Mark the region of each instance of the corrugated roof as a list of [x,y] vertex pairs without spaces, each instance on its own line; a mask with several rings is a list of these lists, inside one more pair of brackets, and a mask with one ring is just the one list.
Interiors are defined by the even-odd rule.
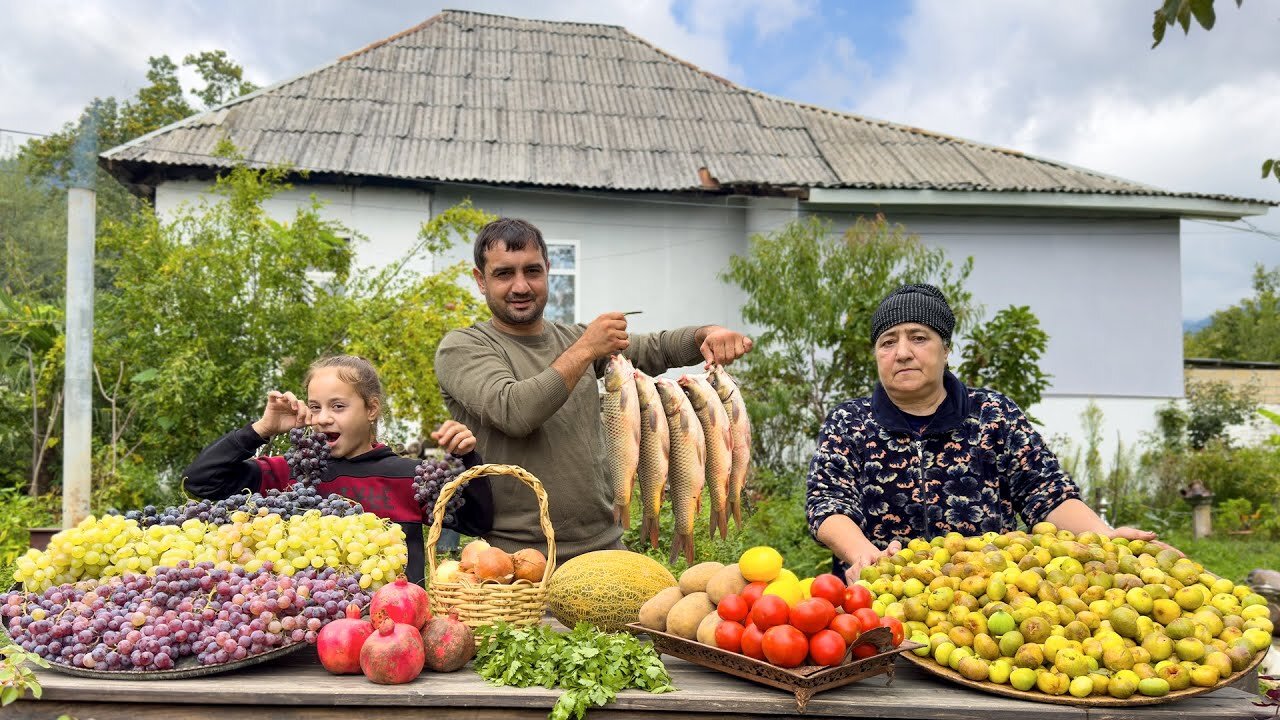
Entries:
[[297,78],[266,88],[103,153],[108,168],[130,182],[158,166],[225,166],[228,162],[213,155],[219,140],[229,138],[247,159],[317,172],[394,178],[641,191],[676,191],[700,188],[699,168],[704,167],[724,186],[1015,191],[1155,195],[1237,201],[1235,197],[1171,192],[1007,150],[895,124],[800,104],[740,87],[666,53],[618,26],[533,20],[450,10]]

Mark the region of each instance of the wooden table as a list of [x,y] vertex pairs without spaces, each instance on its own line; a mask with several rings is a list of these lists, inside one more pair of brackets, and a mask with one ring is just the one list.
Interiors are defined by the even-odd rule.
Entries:
[[[422,718],[545,719],[559,692],[541,689],[492,688],[468,668],[449,674],[425,673],[410,685],[378,686],[359,676],[331,676],[320,667],[312,648],[273,662],[201,679],[166,681],[91,680],[40,670],[43,700],[24,699],[0,712],[3,719],[34,718],[49,720],[65,713],[79,720],[125,718],[132,720],[274,719],[343,720]],[[932,677],[899,659],[892,684],[883,675],[815,695],[804,716],[821,717],[985,720],[1129,718],[1174,720],[1271,717],[1273,711],[1250,704],[1257,697],[1231,687],[1178,702],[1108,711],[1015,700],[972,691]],[[797,716],[794,696],[666,656],[664,660],[678,692],[655,694],[634,690],[623,692],[613,704],[589,711],[588,716],[613,719]]]

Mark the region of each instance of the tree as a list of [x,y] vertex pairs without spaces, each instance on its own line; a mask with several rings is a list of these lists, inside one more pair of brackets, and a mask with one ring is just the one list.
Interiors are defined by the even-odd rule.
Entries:
[[1040,370],[1038,362],[1047,346],[1048,336],[1040,327],[1038,319],[1027,306],[1010,306],[998,312],[988,323],[974,329],[969,336],[962,353],[962,363],[956,373],[966,385],[990,387],[1010,397],[1024,412],[1040,401],[1043,390],[1048,387],[1050,376]]
[[[378,368],[389,397],[389,409],[400,422],[416,426],[419,437],[449,417],[441,396],[434,368],[434,358],[440,341],[449,330],[466,326],[489,317],[487,305],[476,298],[459,280],[468,276],[469,266],[461,262],[429,276],[405,272],[402,262],[388,267],[367,282],[356,284],[352,291],[358,299],[351,307],[355,311],[347,333],[350,351],[367,358]],[[438,256],[454,244],[454,237],[471,238],[496,216],[473,207],[469,199],[432,219],[421,228],[419,244],[406,254],[406,258],[425,253]]]
[[1214,313],[1209,323],[1198,331],[1184,335],[1184,354],[1188,357],[1212,358],[1228,360],[1280,362],[1280,267],[1268,271],[1260,264],[1255,266],[1253,281],[1254,295],[1244,299],[1238,304]]
[[[61,426],[59,421],[63,398],[62,376],[65,345],[63,341],[63,314],[59,307],[46,304],[32,304],[0,290],[0,387],[5,415],[3,444],[7,457],[19,457],[19,437],[27,442],[30,454],[26,483],[28,493],[34,497],[49,487],[51,475],[46,464],[51,449],[58,443]],[[23,422],[10,424],[9,419],[24,418]]]
[[[93,99],[77,119],[47,137],[31,139],[20,148],[17,159],[0,168],[0,244],[3,249],[19,242],[22,252],[6,256],[13,259],[0,272],[0,286],[27,288],[44,301],[59,302],[62,290],[61,273],[65,265],[65,192],[76,171],[76,146],[84,132],[92,133],[101,152],[198,112],[201,108],[190,103],[178,77],[178,67],[166,54],[148,59],[147,84],[133,97],[122,102],[113,97]],[[253,84],[243,80],[243,68],[231,61],[221,49],[187,56],[182,65],[193,66],[206,84],[191,93],[209,107],[255,89]],[[97,195],[97,217],[99,231],[111,220],[122,221],[138,210],[142,202],[96,163],[96,158],[87,158],[92,167],[80,169],[91,173]],[[110,288],[110,278],[99,272],[99,290]]]
[[[124,459],[124,468],[140,457],[154,470],[177,470],[191,461],[200,447],[219,435],[256,418],[268,389],[306,393],[300,382],[310,364],[323,355],[350,352],[369,358],[381,371],[391,407],[403,421],[433,422],[442,419],[442,405],[432,371],[435,348],[446,331],[487,318],[487,311],[458,281],[464,269],[459,264],[426,276],[411,271],[403,260],[378,273],[353,272],[354,244],[364,240],[346,228],[322,218],[318,201],[299,209],[288,222],[273,220],[262,205],[287,187],[288,168],[252,169],[241,163],[218,178],[208,201],[180,209],[164,222],[148,208],[126,223],[110,222],[100,241],[115,252],[113,292],[103,295],[97,331],[98,392],[110,405],[112,422],[98,423],[101,435],[112,425],[109,459]],[[444,212],[423,228],[421,244],[410,253],[439,252],[457,235],[469,235],[491,217],[467,204]],[[236,157],[226,145],[219,152]],[[408,428],[417,437],[423,428]]]
[[754,351],[743,358],[741,376],[753,424],[755,462],[775,472],[784,472],[808,451],[824,419],[839,401],[869,394],[877,379],[871,334],[871,317],[883,297],[904,283],[929,282],[939,287],[949,300],[957,317],[957,335],[965,330],[977,314],[970,293],[962,287],[973,266],[969,258],[957,269],[941,249],[929,249],[899,226],[877,219],[860,218],[841,236],[831,237],[829,222],[814,218],[794,222],[772,234],[752,236],[747,255],[732,257],[721,278],[747,291],[742,318],[760,329]]

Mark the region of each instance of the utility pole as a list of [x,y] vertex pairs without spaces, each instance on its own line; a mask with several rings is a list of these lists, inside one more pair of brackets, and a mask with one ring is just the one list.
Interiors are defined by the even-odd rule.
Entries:
[[92,403],[94,276],[96,209],[95,183],[97,152],[97,108],[95,104],[82,122],[74,153],[74,167],[68,192],[68,235],[66,281],[66,309],[63,437],[62,522],[64,528],[73,527],[90,514],[92,443]]

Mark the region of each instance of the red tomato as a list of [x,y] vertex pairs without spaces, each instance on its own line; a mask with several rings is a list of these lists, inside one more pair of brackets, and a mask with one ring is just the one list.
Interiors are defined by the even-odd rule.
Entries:
[[847,650],[846,642],[840,634],[833,630],[826,629],[820,631],[812,636],[809,641],[809,649],[811,657],[815,665],[836,665],[842,662]]
[[844,593],[843,602],[843,608],[845,612],[852,613],[861,608],[870,608],[873,601],[873,597],[868,589],[860,585],[855,584],[848,587]]
[[748,624],[745,628],[740,640],[741,652],[746,656],[757,659],[765,659],[762,648],[763,632],[753,624]]
[[895,618],[886,616],[880,620],[880,625],[890,628],[892,635],[892,642],[895,647],[901,644],[904,639],[904,628],[902,622]]
[[785,600],[775,595],[768,595],[762,597],[753,605],[750,616],[755,625],[760,628],[762,632],[767,630],[774,626],[786,624],[789,618],[789,608]]
[[754,606],[755,602],[759,600],[762,595],[764,590],[767,586],[766,582],[757,581],[749,584],[738,594],[747,604],[749,608]]
[[841,613],[835,616],[831,621],[829,625],[830,629],[840,634],[846,643],[851,645],[860,635],[862,631],[860,623],[854,615]]
[[810,587],[810,593],[812,597],[821,597],[831,602],[833,606],[838,607],[842,606],[846,590],[845,584],[833,574],[828,573],[817,576]]
[[860,608],[854,611],[853,615],[858,621],[861,627],[862,632],[866,632],[876,627],[880,627],[880,617],[869,607],[867,608]]
[[835,616],[835,608],[828,600],[818,597],[813,597],[802,601],[790,610],[790,624],[808,635],[812,635],[826,628]]
[[741,623],[727,620],[716,625],[715,640],[717,647],[731,652],[742,653],[742,641],[745,630]]
[[852,652],[855,658],[864,659],[878,654],[878,650],[872,645],[868,643],[862,643],[853,647]]
[[717,612],[722,619],[728,621],[740,622],[745,619],[750,609],[747,603],[740,595],[734,594],[730,594],[723,597],[717,607]]
[[799,630],[789,625],[777,625],[765,631],[762,642],[762,648],[766,659],[771,663],[780,667],[790,668],[800,666],[808,656],[809,650],[809,643],[807,637]]

